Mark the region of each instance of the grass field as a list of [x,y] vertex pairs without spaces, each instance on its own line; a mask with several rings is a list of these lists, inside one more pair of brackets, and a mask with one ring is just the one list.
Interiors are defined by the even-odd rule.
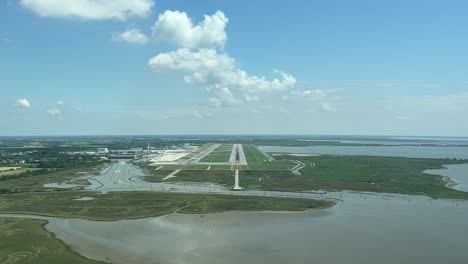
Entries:
[[[230,170],[217,170],[199,171],[183,170],[177,173],[176,177],[170,179],[171,182],[209,182],[218,184],[228,188],[233,187],[234,183],[234,171]],[[261,177],[265,178],[270,177],[273,175],[285,175],[288,171],[259,171],[247,170],[240,172],[241,186],[245,189],[263,189]],[[163,177],[168,175],[171,172],[166,172],[166,174],[159,176],[148,176],[144,178],[145,181],[154,182],[161,182]]]
[[229,162],[230,157],[230,153],[226,154],[225,153],[221,154],[210,154],[204,157],[200,162]]
[[254,145],[250,144],[244,144],[242,145],[244,152],[247,161],[249,170],[288,170],[293,168],[296,164],[283,160],[275,160],[269,161],[267,157]]
[[231,152],[233,147],[233,144],[221,144],[219,147],[214,150],[215,151],[226,151]]
[[0,263],[4,264],[25,263],[52,264],[60,264],[64,263],[71,264],[96,264],[100,262],[89,260],[81,256],[74,252],[66,245],[43,228],[47,221],[38,220],[11,218],[0,218],[0,251]]
[[[3,176],[17,175],[23,173],[30,171],[40,170],[37,168],[23,168],[15,167],[16,169],[3,170],[2,172],[0,169],[0,177]],[[5,168],[4,166],[3,168]]]
[[[446,187],[442,177],[423,173],[427,169],[441,168],[444,164],[463,163],[459,161],[444,159],[419,159],[392,157],[346,156],[328,156],[324,155],[313,157],[294,157],[294,159],[304,162],[307,166],[301,170],[302,175],[296,175],[288,170],[274,170],[270,169],[244,170],[240,171],[240,183],[243,188],[250,189],[285,191],[323,190],[345,190],[415,194],[424,194],[434,198],[447,198],[468,199],[468,193],[453,190]],[[213,182],[230,188],[234,184],[233,171],[215,170],[203,171],[191,170],[182,170],[171,181],[206,182]],[[156,177],[146,177],[145,180],[152,181],[161,181]],[[290,156],[281,156],[277,159],[290,159]]]
[[81,175],[77,173],[87,172],[85,173],[93,173],[95,174],[99,172],[103,165],[100,166],[92,168],[80,168],[49,173],[45,174],[27,177],[12,180],[4,181],[0,181],[0,190],[6,191],[21,192],[33,192],[44,191],[43,184],[61,181],[68,179],[73,179]]
[[[229,186],[233,185],[234,181],[233,174],[234,172],[230,170],[206,170],[202,171],[196,170],[182,170],[177,173],[176,177],[170,179],[170,181],[175,182],[181,181],[184,182],[211,182],[220,184],[225,186]],[[145,181],[154,182],[158,182],[162,181],[162,177],[167,176],[171,172],[165,172],[164,176],[160,175],[148,176],[144,178]]]
[[324,155],[315,157],[294,157],[308,165],[300,171],[304,174],[300,176],[296,176],[289,173],[271,174],[270,178],[265,178],[262,182],[262,189],[292,191],[316,189],[341,190],[347,190],[396,193],[413,194],[424,194],[434,198],[453,198],[468,199],[468,193],[461,192],[446,188],[441,176],[430,175],[423,173],[424,170],[440,168],[445,164],[463,163],[460,161],[445,159],[417,159],[411,158],[389,157],[355,156],[328,156]]
[[231,144],[222,144],[219,146],[202,159],[201,158],[200,162],[229,162],[229,160],[231,153],[233,145]]
[[212,146],[214,144],[204,144],[198,147],[198,148],[187,155],[179,159],[182,160],[188,160],[193,157],[205,150]]

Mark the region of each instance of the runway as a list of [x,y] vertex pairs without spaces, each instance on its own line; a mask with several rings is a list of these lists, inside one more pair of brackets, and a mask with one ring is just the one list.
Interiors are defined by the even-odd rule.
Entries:
[[[234,144],[232,150],[229,161],[229,163],[231,166],[236,165],[248,165],[243,149],[242,144]],[[239,155],[239,160],[237,163],[236,159],[236,155],[238,151]]]

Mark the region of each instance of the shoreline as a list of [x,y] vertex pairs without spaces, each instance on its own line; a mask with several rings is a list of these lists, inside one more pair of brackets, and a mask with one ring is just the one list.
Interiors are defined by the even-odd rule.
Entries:
[[423,171],[423,173],[431,175],[440,176],[442,181],[445,183],[444,186],[449,189],[462,192],[468,192],[468,190],[467,190],[456,188],[458,186],[463,184],[465,183],[460,182],[456,182],[453,178],[447,175],[446,172],[449,172],[451,166],[459,166],[468,165],[468,163],[462,163],[460,164],[447,164],[443,165],[439,168],[435,169],[430,169]]
[[446,183],[445,186],[446,187],[451,189],[455,189],[454,188],[452,188],[456,186],[460,184],[454,181],[448,176],[442,176],[442,180]]
[[[374,197],[410,200],[414,199],[419,200],[436,200],[444,202],[452,202],[456,201],[461,202],[468,202],[466,199],[441,199],[433,198],[424,194],[417,195],[396,193],[385,193],[346,190],[335,192],[327,192],[329,195],[337,197],[329,197],[319,198],[315,200],[323,200],[331,202],[330,206],[319,208],[307,208],[303,210],[277,210],[277,211],[269,209],[263,210],[259,209],[249,210],[227,210],[216,212],[208,212],[204,213],[194,212],[178,212],[186,207],[186,206],[178,208],[171,212],[164,214],[143,216],[141,217],[114,219],[100,219],[85,217],[61,216],[50,214],[46,214],[23,212],[0,212],[0,218],[5,217],[24,218],[45,220],[54,218],[57,219],[74,219],[101,222],[111,222],[152,218],[166,217],[170,215],[203,215],[212,214],[235,213],[270,213],[293,214],[299,214],[316,211],[322,211],[331,210],[341,203],[346,203],[346,199],[356,199],[357,195],[368,196],[368,198]],[[287,199],[301,199],[301,198],[291,197],[274,197],[272,198]],[[347,195],[356,195],[356,197],[350,197]],[[87,191],[79,191],[82,192],[89,192]],[[303,198],[304,199],[312,199],[310,198]]]
[[53,215],[43,214],[12,212],[0,212],[0,218],[14,218],[31,219],[48,221],[51,220],[81,220],[97,222],[108,222],[129,221],[147,219],[153,218],[155,219],[164,218],[172,215],[175,216],[200,215],[199,216],[220,214],[233,213],[239,213],[282,214],[304,214],[319,211],[325,211],[330,209],[334,207],[337,203],[334,203],[328,207],[320,208],[310,208],[303,210],[280,210],[276,211],[272,210],[231,210],[216,212],[211,212],[201,213],[195,212],[193,213],[187,212],[188,213],[178,212],[186,207],[179,208],[172,212],[165,214],[161,215],[149,216],[133,218],[128,218],[109,220],[95,219],[91,218],[77,217],[57,216]]

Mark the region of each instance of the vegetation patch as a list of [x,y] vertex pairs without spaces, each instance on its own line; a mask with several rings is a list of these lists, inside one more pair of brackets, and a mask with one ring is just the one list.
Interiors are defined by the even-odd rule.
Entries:
[[0,244],[0,263],[10,264],[17,263],[61,264],[63,263],[74,264],[96,264],[101,262],[89,260],[72,251],[69,247],[44,229],[46,221],[40,220],[12,218],[0,218]]
[[249,144],[243,144],[243,149],[248,165],[248,170],[289,170],[293,168],[295,164],[289,161],[285,160],[269,160],[255,145]]
[[294,157],[307,165],[301,171],[302,175],[298,176],[287,172],[276,174],[271,174],[269,178],[264,178],[261,183],[262,189],[273,190],[294,191],[323,189],[334,190],[346,190],[379,192],[398,193],[418,195],[424,194],[434,198],[451,198],[468,199],[468,193],[453,190],[446,187],[441,176],[432,175],[423,173],[424,170],[441,168],[444,164],[457,164],[466,163],[466,161],[447,159],[428,159],[393,157],[361,156],[337,156],[324,155],[313,157]]
[[93,195],[97,199],[84,202],[76,200],[83,196],[83,192],[71,191],[40,193],[24,193],[0,195],[0,213],[10,213],[44,215],[48,216],[81,218],[93,220],[114,220],[150,217],[169,214],[184,207],[182,213],[207,213],[237,210],[267,210],[296,211],[305,210],[313,208],[325,208],[334,204],[324,200],[301,199],[243,196],[175,193],[141,192],[115,192],[103,195]]

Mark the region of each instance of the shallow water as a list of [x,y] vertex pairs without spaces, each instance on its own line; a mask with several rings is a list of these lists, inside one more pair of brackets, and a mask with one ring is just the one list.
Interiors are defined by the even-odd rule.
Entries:
[[424,146],[314,146],[294,147],[272,146],[260,146],[258,147],[267,152],[301,153],[302,154],[312,153],[317,154],[340,155],[355,155],[378,156],[409,157],[407,158],[447,158],[468,159],[468,147],[444,146],[445,147]]
[[464,263],[468,257],[468,237],[466,231],[468,227],[468,203],[459,201],[431,200],[426,197],[406,196],[385,196],[343,192],[332,194],[342,196],[343,202],[330,209],[313,211],[304,213],[240,212],[201,215],[170,215],[157,218],[111,222],[101,222],[73,219],[49,219],[50,223],[46,227],[79,253],[90,258],[117,263],[168,263],[172,264],[193,263],[323,263],[426,263]]
[[453,182],[458,183],[455,185],[450,185],[447,187],[457,190],[461,191],[468,192],[468,164],[456,164],[454,165],[445,165],[443,169],[426,170],[425,173],[436,175],[446,176],[450,178]]

